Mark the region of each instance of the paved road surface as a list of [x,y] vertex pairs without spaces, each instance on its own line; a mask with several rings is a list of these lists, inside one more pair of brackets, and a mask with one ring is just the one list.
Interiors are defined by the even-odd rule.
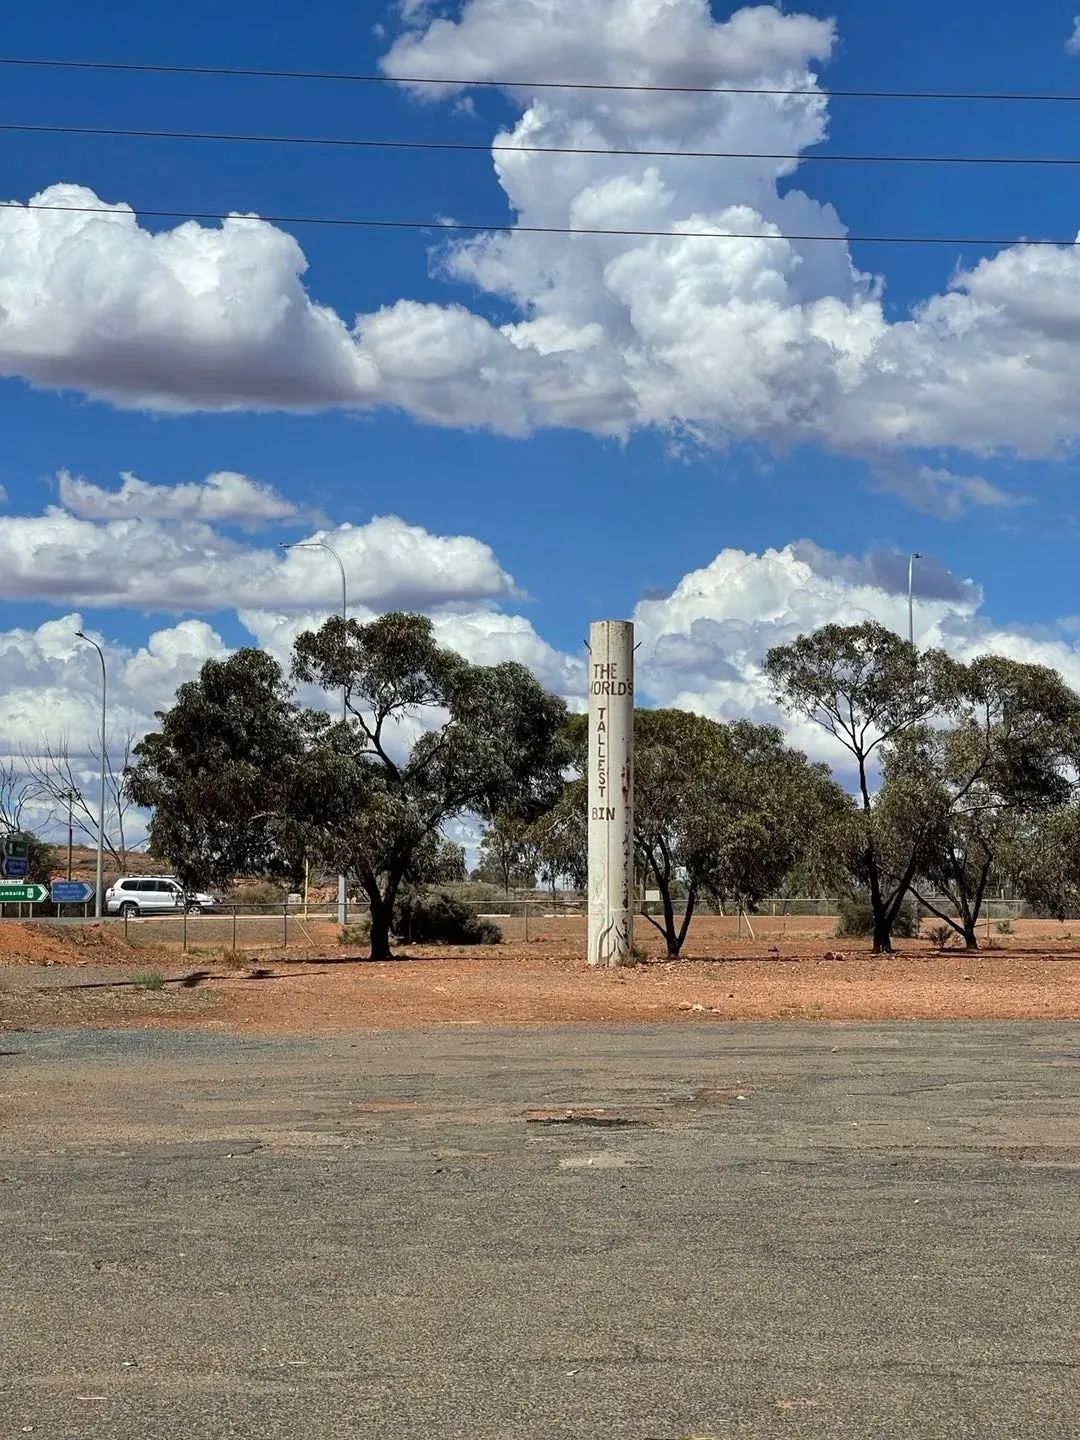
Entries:
[[244,1041],[206,1034],[54,1032],[0,1036],[0,1436],[109,1440],[316,1440],[661,1440],[829,1437],[833,1440],[1052,1440],[1075,1435],[1080,1407],[1080,1133],[1080,1033],[1075,1026],[876,1026],[361,1034],[332,1041]]

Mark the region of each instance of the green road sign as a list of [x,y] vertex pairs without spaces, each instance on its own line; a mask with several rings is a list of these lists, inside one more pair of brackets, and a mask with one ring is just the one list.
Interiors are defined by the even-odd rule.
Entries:
[[8,882],[0,884],[0,904],[11,903],[41,903],[47,899],[49,892],[45,886],[34,883],[20,883]]
[[28,841],[21,838],[6,838],[3,843],[3,853],[6,858],[28,858]]

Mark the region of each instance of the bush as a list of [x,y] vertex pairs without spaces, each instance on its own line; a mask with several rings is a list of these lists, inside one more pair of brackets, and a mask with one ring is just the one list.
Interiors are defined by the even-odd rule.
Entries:
[[1007,918],[997,921],[996,927],[997,932],[1002,935],[1011,935],[1013,932],[1012,920]]
[[339,933],[339,944],[348,947],[357,947],[368,946],[370,939],[370,917],[365,916],[344,926]]
[[282,906],[288,893],[281,885],[268,881],[250,881],[236,885],[229,892],[225,903],[241,907],[253,907]]
[[490,920],[478,917],[469,906],[446,892],[420,896],[400,903],[395,910],[393,930],[407,943],[474,945],[499,944],[503,938],[501,930]]
[[[852,938],[872,937],[874,930],[873,914],[868,894],[863,891],[840,898],[836,932],[837,937]],[[914,939],[919,934],[919,921],[916,907],[911,897],[906,895],[898,913],[892,929],[893,938]]]
[[137,988],[148,991],[161,991],[165,989],[165,978],[158,972],[139,972],[132,977],[132,984]]
[[946,948],[953,934],[952,927],[946,924],[942,923],[937,925],[930,927],[927,933],[930,941],[940,950]]
[[468,903],[477,904],[493,903],[504,898],[501,886],[484,881],[469,881],[458,883],[450,883],[440,886],[440,892]]

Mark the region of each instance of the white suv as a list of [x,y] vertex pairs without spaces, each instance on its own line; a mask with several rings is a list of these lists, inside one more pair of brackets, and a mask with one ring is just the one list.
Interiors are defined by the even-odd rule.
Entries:
[[181,912],[186,908],[189,914],[199,914],[211,897],[187,893],[176,879],[163,877],[136,876],[119,878],[105,893],[106,913],[131,918],[144,914],[157,914],[171,912]]

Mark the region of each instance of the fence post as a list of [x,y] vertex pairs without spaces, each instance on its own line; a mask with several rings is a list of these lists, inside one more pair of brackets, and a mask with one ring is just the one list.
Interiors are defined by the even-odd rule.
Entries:
[[186,901],[183,906],[182,931],[182,953],[186,955],[188,948],[188,911]]
[[523,901],[524,911],[524,935],[525,943],[528,944],[530,939],[529,930],[529,903],[527,899]]
[[126,943],[128,939],[129,916],[126,909],[122,917],[124,930],[124,937]]
[[237,908],[235,904],[232,907],[232,949],[235,954],[237,947]]
[[283,906],[283,948],[287,950],[288,942],[288,900],[286,899]]

